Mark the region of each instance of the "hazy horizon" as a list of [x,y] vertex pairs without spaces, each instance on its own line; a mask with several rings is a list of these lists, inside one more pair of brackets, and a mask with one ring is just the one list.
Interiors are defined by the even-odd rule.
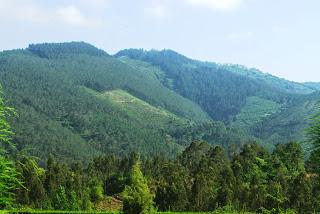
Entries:
[[130,48],[157,49],[171,49],[193,59],[210,62],[240,64],[248,67],[252,67],[279,77],[298,82],[320,82],[320,72],[316,72],[320,66],[320,61],[317,56],[320,45],[318,41],[320,30],[315,27],[320,16],[317,10],[320,6],[320,2],[315,0],[300,1],[280,0],[180,0],[173,1],[165,0],[139,0],[134,2],[125,0],[77,0],[46,2],[38,0],[0,0],[0,22],[3,26],[0,31],[2,38],[0,42],[0,50],[8,50],[27,47],[30,43],[85,41],[111,54],[124,49]]

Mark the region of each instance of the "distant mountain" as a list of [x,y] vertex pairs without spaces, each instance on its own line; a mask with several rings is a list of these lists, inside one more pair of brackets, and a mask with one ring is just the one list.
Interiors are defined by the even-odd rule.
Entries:
[[304,85],[313,89],[314,90],[320,90],[320,83],[318,82],[307,82],[302,84],[304,84]]
[[3,87],[8,104],[16,108],[19,115],[12,123],[16,134],[14,139],[18,149],[24,149],[44,161],[50,153],[65,161],[77,160],[86,162],[96,156],[107,153],[127,154],[132,151],[138,151],[144,156],[164,155],[170,157],[175,156],[194,140],[201,140],[227,148],[233,144],[239,146],[249,141],[258,141],[270,149],[273,144],[303,139],[303,131],[307,124],[307,118],[317,111],[316,104],[320,97],[315,88],[304,84],[291,82],[242,67],[197,61],[170,50],[156,51],[148,51],[133,49],[123,50],[113,56],[89,44],[82,42],[73,42],[69,43],[56,43],[34,44],[25,49],[0,52],[0,82]]
[[271,74],[261,72],[260,70],[252,68],[248,68],[244,66],[240,65],[228,64],[221,65],[221,66],[228,70],[248,77],[270,85],[271,86],[280,90],[285,91],[289,93],[300,94],[309,94],[316,91],[320,89],[320,84],[318,85],[319,87],[313,87],[312,83],[308,84],[309,83],[299,83],[291,81],[271,75]]

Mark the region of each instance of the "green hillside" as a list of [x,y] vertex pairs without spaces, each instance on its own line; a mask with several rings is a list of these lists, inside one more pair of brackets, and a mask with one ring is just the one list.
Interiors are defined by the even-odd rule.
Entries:
[[257,97],[248,97],[245,106],[241,109],[240,113],[236,116],[234,124],[235,125],[246,129],[249,130],[270,116],[279,112],[281,108],[281,104],[268,100]]
[[[14,122],[13,127],[16,133],[15,140],[20,150],[26,148],[34,155],[44,159],[51,153],[59,157],[74,160],[79,159],[84,160],[106,152],[126,153],[132,150],[138,149],[145,154],[164,153],[168,155],[176,154],[177,147],[172,138],[169,144],[164,144],[166,136],[171,134],[168,128],[161,132],[159,131],[161,124],[153,123],[159,129],[154,129],[144,126],[138,121],[128,119],[127,112],[110,105],[100,98],[84,91],[80,86],[89,87],[98,92],[115,89],[120,87],[135,92],[149,101],[163,106],[175,107],[175,102],[171,106],[170,101],[163,96],[167,92],[161,92],[161,85],[153,80],[148,76],[144,77],[142,72],[132,69],[125,64],[107,56],[97,57],[86,55],[73,56],[67,55],[61,59],[53,59],[41,58],[27,51],[2,52],[0,59],[1,63],[1,81],[10,104],[17,109],[19,116]],[[179,113],[184,114],[183,104],[176,107]],[[185,99],[173,95],[178,104],[181,99],[182,104]],[[157,95],[149,96],[157,90]],[[186,115],[193,111],[188,109]]]
[[129,49],[118,52],[115,56],[126,56],[131,58],[145,61],[161,68],[164,73],[162,80],[163,84],[170,88],[182,96],[191,100],[199,105],[202,109],[206,111],[211,118],[215,120],[230,121],[239,113],[246,102],[246,97],[257,96],[266,99],[272,100],[276,102],[284,102],[289,95],[286,93],[268,85],[227,70],[216,64],[210,63],[206,63],[190,59],[171,50],[155,51],[156,50],[148,51],[133,49]]
[[320,83],[316,82],[305,82],[307,83],[302,83],[305,85],[315,90],[318,90],[319,92],[320,88]]
[[122,51],[115,56],[111,56],[89,44],[81,42],[49,44],[51,43],[30,45],[27,49],[21,50],[5,51],[0,53],[0,82],[3,86],[8,104],[16,109],[19,115],[13,122],[13,127],[16,133],[15,141],[19,150],[24,149],[43,160],[50,154],[67,161],[74,160],[86,161],[98,155],[108,153],[127,154],[131,151],[139,151],[143,156],[163,155],[174,157],[194,140],[202,140],[214,145],[220,145],[226,149],[232,144],[238,147],[249,141],[257,141],[269,147],[273,144],[302,139],[303,131],[307,124],[307,118],[315,112],[315,104],[320,97],[317,93],[306,95],[288,92],[272,81],[249,77],[230,70],[221,65],[193,60],[170,50],[156,51],[148,51],[131,49]]
[[[62,210],[111,211],[129,213],[150,213],[155,207],[159,211],[226,212],[239,211],[265,213],[312,213],[319,209],[319,198],[313,196],[319,194],[319,120],[314,120],[308,146],[302,144],[310,118],[319,111],[320,92],[306,92],[299,84],[287,91],[280,79],[256,78],[228,70],[222,65],[194,60],[169,50],[157,51],[125,50],[113,56],[86,43],[67,43],[30,45],[27,49],[0,52],[0,83],[4,90],[4,99],[0,96],[0,190],[0,209],[22,208],[27,209]],[[9,117],[7,106],[12,106],[18,114],[16,118]],[[11,140],[11,127],[15,134]],[[315,150],[310,152],[313,141]],[[311,157],[306,162],[305,157]]]
[[[307,126],[307,120],[308,116],[316,111],[315,106],[311,105],[307,109],[303,108],[306,102],[313,102],[320,99],[320,94],[314,93],[316,89],[304,84],[285,80],[268,74],[263,73],[255,69],[249,69],[243,66],[237,65],[224,65],[208,62],[203,62],[190,59],[173,51],[169,50],[156,51],[156,50],[147,51],[135,49],[129,49],[118,52],[116,56],[124,56],[145,61],[161,68],[165,75],[162,79],[162,82],[174,91],[198,104],[206,111],[213,120],[223,121],[228,124],[234,124],[239,128],[244,130],[257,137],[266,143],[274,144],[303,139],[304,130]],[[276,128],[277,124],[282,128]]]
[[[147,63],[126,58],[117,59],[85,43],[64,43],[56,44],[31,45],[27,50],[7,51],[0,53],[0,82],[3,86],[8,104],[16,109],[19,115],[12,123],[16,134],[14,139],[19,150],[24,149],[43,160],[50,154],[67,161],[74,160],[87,161],[93,157],[105,153],[127,154],[131,151],[139,151],[143,155],[149,156],[164,154],[168,156],[175,156],[184,147],[194,140],[206,138],[210,142],[216,144],[223,144],[226,148],[230,143],[243,142],[249,137],[233,134],[222,123],[217,125],[212,123],[207,113],[203,111],[199,105],[173,91],[162,82],[163,71]],[[133,101],[130,105],[124,105],[123,101]],[[204,128],[207,134],[203,132]]]
[[267,142],[272,143],[278,143],[282,141],[288,141],[303,140],[305,136],[305,130],[308,126],[311,118],[315,116],[318,111],[318,105],[320,98],[319,93],[315,93],[305,96],[299,96],[289,104],[281,109],[281,111],[276,114],[274,114],[257,124],[253,132],[257,134],[255,135]]
[[114,90],[105,92],[100,94],[96,94],[96,96],[103,100],[111,102],[114,107],[126,112],[130,119],[139,120],[142,125],[149,126],[158,126],[164,124],[173,123],[175,120],[179,125],[188,124],[188,120],[180,118],[173,114],[163,109],[160,109],[153,106],[138,98],[137,98],[122,90],[118,89],[119,90]]
[[296,83],[298,82],[289,81],[285,79],[277,77],[267,73],[264,73],[257,69],[252,68],[248,68],[244,66],[240,65],[230,64],[223,64],[225,65],[220,65],[225,69],[244,76],[254,79],[267,84],[282,91],[289,92],[287,93],[302,94],[309,94],[318,90],[320,90],[312,86],[312,84]]

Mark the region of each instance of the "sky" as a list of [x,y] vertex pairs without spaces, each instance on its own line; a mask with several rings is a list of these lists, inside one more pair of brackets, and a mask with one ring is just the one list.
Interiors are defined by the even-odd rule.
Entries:
[[111,54],[127,48],[160,49],[171,49],[191,58],[220,63],[226,63],[241,64],[249,67],[253,67],[274,75],[298,82],[313,81],[320,81],[320,0],[315,0],[0,0],[0,50],[6,50],[27,47],[30,43],[84,41],[92,44]]

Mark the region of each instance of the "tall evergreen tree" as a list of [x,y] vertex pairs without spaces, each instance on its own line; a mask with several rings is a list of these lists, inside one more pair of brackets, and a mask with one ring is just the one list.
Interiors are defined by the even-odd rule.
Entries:
[[124,213],[133,214],[148,213],[152,213],[153,210],[154,212],[153,200],[154,196],[151,194],[146,180],[143,175],[141,171],[141,164],[140,160],[137,160],[133,165],[131,170],[130,179],[130,185],[126,186],[123,194],[124,198],[123,205],[123,211]]

